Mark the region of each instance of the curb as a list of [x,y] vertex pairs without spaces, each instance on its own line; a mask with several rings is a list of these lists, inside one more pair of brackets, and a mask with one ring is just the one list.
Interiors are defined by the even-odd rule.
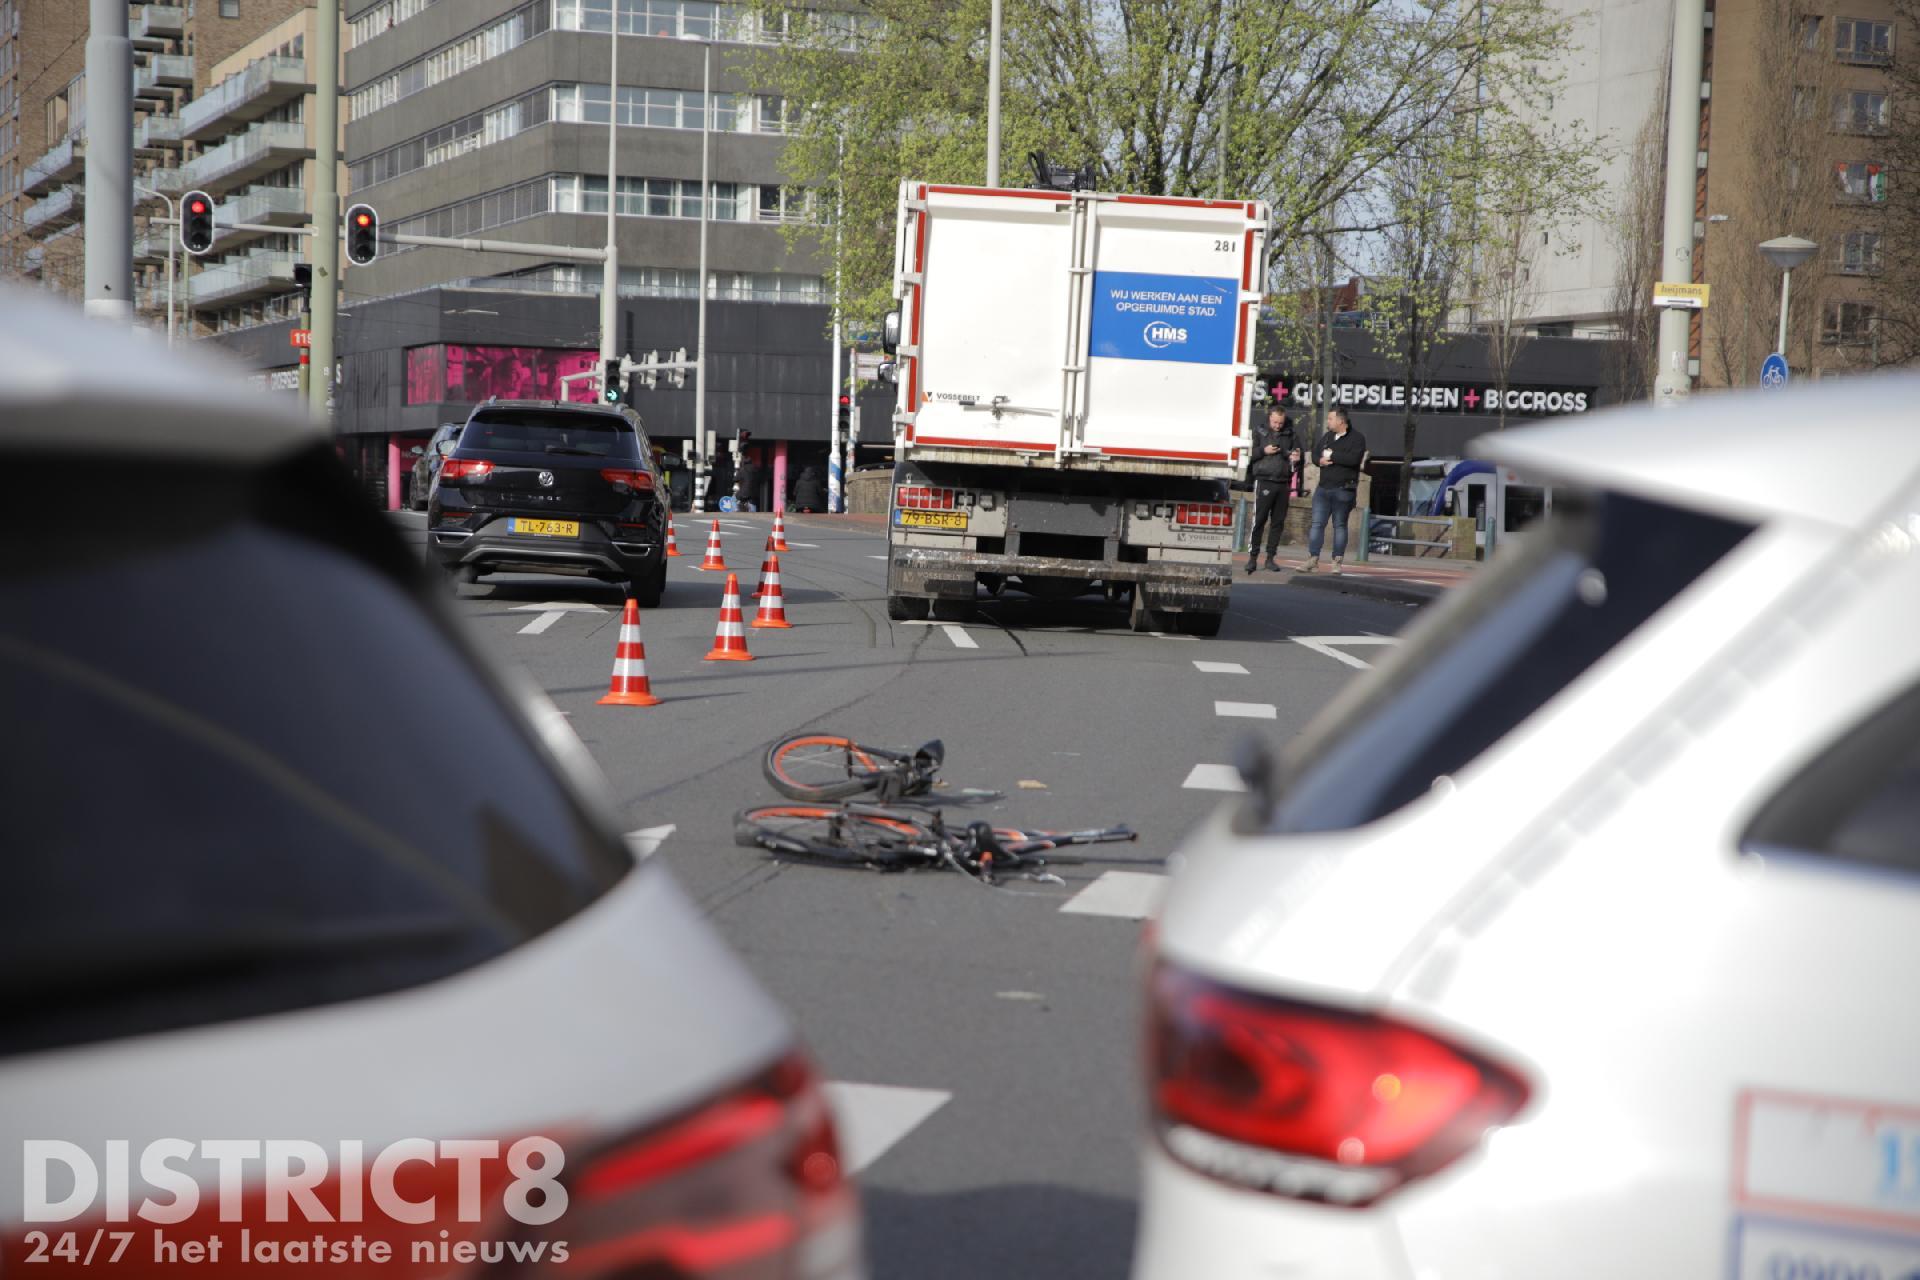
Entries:
[[1285,581],[1285,585],[1294,585],[1314,590],[1331,591],[1363,596],[1417,607],[1431,603],[1451,589],[1428,584],[1367,577],[1350,574],[1332,575],[1302,574],[1295,570]]

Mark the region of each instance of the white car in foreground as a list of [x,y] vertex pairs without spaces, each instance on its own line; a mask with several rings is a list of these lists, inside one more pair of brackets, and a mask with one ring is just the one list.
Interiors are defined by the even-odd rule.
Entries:
[[1680,412],[1625,412],[1487,438],[1485,455],[1558,485],[1554,518],[1410,631],[1392,660],[1356,683],[1288,748],[1278,777],[1190,838],[1154,935],[1149,998],[1149,1133],[1134,1280],[1725,1278],[1736,1280],[1904,1280],[1920,1274],[1920,624],[1920,380],[1907,378],[1704,400]]
[[0,465],[12,479],[0,559],[0,1274],[455,1277],[524,1275],[850,1280],[863,1276],[859,1210],[820,1085],[786,1018],[659,864],[636,864],[584,747],[551,706],[479,656],[417,560],[339,464],[332,439],[282,399],[248,391],[231,371],[30,296],[0,291]]

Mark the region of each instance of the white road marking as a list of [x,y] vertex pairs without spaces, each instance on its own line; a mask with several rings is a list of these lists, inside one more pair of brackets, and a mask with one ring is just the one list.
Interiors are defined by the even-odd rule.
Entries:
[[977,641],[960,626],[953,624],[941,624],[943,630],[956,647],[964,649],[978,649]]
[[1109,870],[1059,908],[1062,913],[1093,915],[1139,920],[1149,918],[1157,908],[1169,878],[1164,874]]
[[830,1081],[822,1089],[836,1117],[840,1150],[847,1172],[857,1174],[867,1168],[953,1098],[949,1091]]
[[1372,664],[1353,655],[1342,652],[1335,646],[1390,645],[1398,642],[1398,637],[1367,635],[1363,636],[1347,636],[1289,637],[1296,643],[1356,668],[1369,669]]
[[[811,544],[798,542],[788,543],[790,549],[819,549],[819,544]],[[886,557],[879,557],[884,559]]]
[[1226,674],[1249,674],[1248,669],[1241,663],[1195,660],[1193,664],[1197,670],[1203,673]]
[[1183,784],[1183,788],[1227,792],[1240,792],[1245,790],[1245,786],[1237,770],[1232,765],[1218,764],[1195,764]]
[[1020,990],[1007,990],[995,992],[997,998],[1012,1001],[1038,1002],[1046,1000],[1044,993]]
[[644,859],[651,856],[670,835],[677,829],[676,824],[665,824],[658,826],[643,828],[627,833],[625,838],[628,848],[637,859]]
[[543,634],[567,612],[586,612],[598,614],[606,611],[597,606],[582,603],[548,602],[550,603],[515,606],[515,611],[534,611],[540,615],[519,630],[519,634]]
[[1274,704],[1252,703],[1216,700],[1214,704],[1215,714],[1222,717],[1264,719],[1277,719],[1277,710]]
[[887,555],[881,555],[869,554],[867,558],[871,559],[884,561],[891,558]]

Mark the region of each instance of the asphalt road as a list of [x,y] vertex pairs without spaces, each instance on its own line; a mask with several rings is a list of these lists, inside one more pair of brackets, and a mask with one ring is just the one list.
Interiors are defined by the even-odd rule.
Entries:
[[[831,1079],[900,1090],[870,1092],[893,1107],[897,1140],[862,1173],[875,1275],[926,1280],[983,1276],[1108,1277],[1125,1274],[1133,1233],[1138,1123],[1136,960],[1140,923],[1164,857],[1223,794],[1190,784],[1222,775],[1243,735],[1284,743],[1380,649],[1326,640],[1392,636],[1413,612],[1402,604],[1283,586],[1276,574],[1236,579],[1232,609],[1218,639],[1130,634],[1121,609],[1004,598],[961,625],[888,623],[884,609],[884,533],[827,516],[790,519],[781,569],[792,631],[748,631],[753,663],[707,663],[726,575],[696,570],[707,526],[683,515],[665,603],[642,618],[648,670],[660,707],[603,708],[619,621],[620,593],[589,581],[514,575],[459,589],[460,605],[484,641],[543,685],[601,764],[633,830],[653,829],[665,861],[789,1010]],[[1066,886],[1020,884],[993,890],[948,874],[893,875],[783,866],[732,844],[731,815],[745,805],[778,799],[759,772],[765,744],[796,728],[826,728],[881,745],[944,739],[950,787],[1004,791],[977,816],[1034,827],[1132,824],[1140,842],[1102,847],[1137,875],[1101,879],[1103,867],[1065,867]],[[722,516],[727,561],[751,593],[771,517]],[[422,542],[421,516],[398,515],[410,542]]]

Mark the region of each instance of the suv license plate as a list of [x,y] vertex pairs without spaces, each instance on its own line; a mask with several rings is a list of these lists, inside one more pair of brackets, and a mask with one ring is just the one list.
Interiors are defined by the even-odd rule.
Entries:
[[520,534],[528,534],[551,537],[578,538],[580,530],[579,522],[515,517],[510,519],[510,532]]

